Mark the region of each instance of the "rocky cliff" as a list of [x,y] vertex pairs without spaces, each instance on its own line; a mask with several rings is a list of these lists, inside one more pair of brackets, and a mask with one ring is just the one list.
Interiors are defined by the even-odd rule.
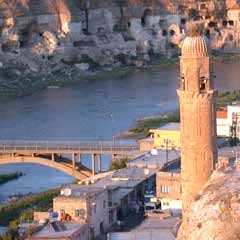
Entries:
[[240,239],[240,169],[229,168],[215,171],[211,177],[211,179],[199,195],[195,202],[183,221],[178,234],[178,240],[236,240]]

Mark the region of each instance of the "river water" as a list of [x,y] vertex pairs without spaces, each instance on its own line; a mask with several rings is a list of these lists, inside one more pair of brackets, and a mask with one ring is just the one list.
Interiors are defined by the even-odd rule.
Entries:
[[[134,123],[135,118],[157,114],[161,112],[174,110],[178,108],[178,99],[176,93],[176,89],[178,86],[178,69],[173,70],[148,72],[150,71],[144,71],[138,72],[132,76],[124,78],[89,81],[83,81],[73,86],[57,89],[47,89],[28,97],[19,98],[13,101],[5,103],[0,103],[0,139],[39,140],[108,140],[112,139],[112,135],[125,130]],[[53,169],[38,165],[32,164],[11,164],[11,165],[0,165],[0,173],[19,171],[23,171],[27,175],[16,180],[0,186],[0,195],[4,198],[10,194],[21,192],[24,193],[41,191],[58,186],[71,181],[72,177]],[[217,89],[226,90],[240,89],[240,65],[238,62],[216,63],[214,73],[217,77],[216,82]],[[106,157],[103,168],[107,169],[110,159]],[[90,159],[85,158],[86,164]]]

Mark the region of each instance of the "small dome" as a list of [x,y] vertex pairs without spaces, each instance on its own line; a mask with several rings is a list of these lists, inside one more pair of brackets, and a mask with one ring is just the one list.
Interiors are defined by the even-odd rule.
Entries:
[[209,55],[208,52],[208,44],[206,39],[202,36],[200,35],[196,35],[198,36],[189,36],[184,39],[181,45],[181,53],[182,57],[206,57]]

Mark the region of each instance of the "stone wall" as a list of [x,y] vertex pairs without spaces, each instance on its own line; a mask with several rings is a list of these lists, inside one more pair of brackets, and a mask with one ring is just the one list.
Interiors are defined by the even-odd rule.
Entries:
[[182,198],[181,194],[181,177],[179,173],[163,172],[157,172],[156,181],[156,190],[157,198],[159,199],[163,198],[176,199],[180,199]]
[[[89,227],[93,230],[95,237],[101,233],[101,227],[106,230],[110,227],[109,220],[108,196],[107,191],[106,190],[96,194],[85,198],[75,197],[69,197],[59,196],[53,200],[53,210],[58,213],[61,218],[61,212],[64,211],[65,213],[70,215],[72,220],[80,222],[85,222],[89,223]],[[76,216],[76,210],[84,211],[84,214],[80,216]]]

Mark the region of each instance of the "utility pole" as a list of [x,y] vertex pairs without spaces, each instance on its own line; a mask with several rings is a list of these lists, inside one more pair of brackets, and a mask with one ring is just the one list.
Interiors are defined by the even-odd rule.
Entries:
[[171,142],[171,140],[169,139],[164,139],[164,142],[166,146],[166,165],[168,162],[168,144],[172,143]]

